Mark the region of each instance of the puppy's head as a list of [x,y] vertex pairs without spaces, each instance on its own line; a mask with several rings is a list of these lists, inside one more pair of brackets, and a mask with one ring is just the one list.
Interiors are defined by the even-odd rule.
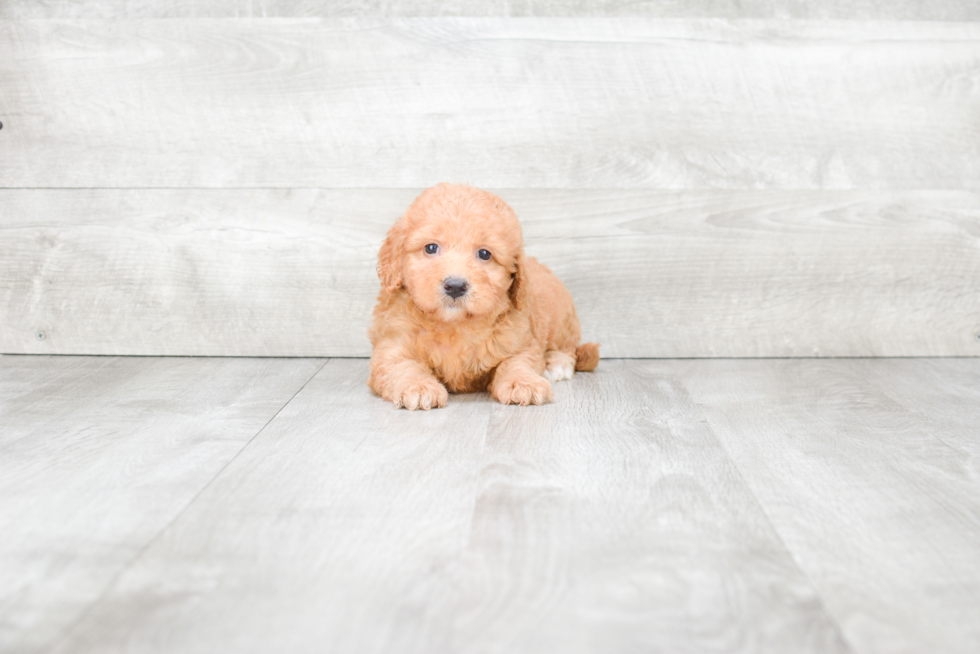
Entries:
[[440,184],[423,192],[391,229],[379,253],[378,273],[386,293],[404,288],[418,308],[437,320],[448,322],[497,313],[511,305],[522,309],[526,290],[524,282],[522,232],[515,213],[503,200],[491,193],[463,185]]

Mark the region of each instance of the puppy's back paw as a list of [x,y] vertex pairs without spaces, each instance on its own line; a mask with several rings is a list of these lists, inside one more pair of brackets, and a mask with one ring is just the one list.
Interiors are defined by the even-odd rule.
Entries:
[[546,364],[543,376],[550,381],[555,382],[572,379],[575,369],[576,359],[568,354],[555,350],[550,350],[545,353],[545,360]]

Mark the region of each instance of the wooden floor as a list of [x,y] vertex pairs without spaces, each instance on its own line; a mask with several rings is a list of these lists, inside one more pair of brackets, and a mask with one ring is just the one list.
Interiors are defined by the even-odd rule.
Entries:
[[1,356],[0,369],[0,652],[397,652],[977,652],[980,641],[980,359],[605,360],[597,371],[559,385],[553,405],[532,408],[500,407],[483,394],[453,397],[447,409],[427,413],[396,410],[368,393],[364,359],[227,359]]

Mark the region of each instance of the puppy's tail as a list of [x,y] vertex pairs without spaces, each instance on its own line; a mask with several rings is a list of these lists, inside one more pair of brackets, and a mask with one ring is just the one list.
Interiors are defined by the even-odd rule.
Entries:
[[575,369],[578,371],[591,371],[595,369],[599,363],[600,357],[599,352],[600,344],[596,343],[586,343],[579,346],[576,351],[576,362]]

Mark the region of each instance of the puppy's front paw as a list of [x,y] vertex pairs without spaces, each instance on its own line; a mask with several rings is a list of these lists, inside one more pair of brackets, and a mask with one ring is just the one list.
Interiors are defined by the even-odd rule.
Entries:
[[553,401],[553,393],[550,382],[543,377],[532,374],[502,381],[494,386],[492,394],[495,399],[504,404],[518,404],[524,406],[532,404],[538,405]]
[[448,401],[448,393],[445,387],[434,379],[414,379],[406,382],[396,393],[395,403],[396,407],[403,407],[410,410],[440,408],[445,407]]

